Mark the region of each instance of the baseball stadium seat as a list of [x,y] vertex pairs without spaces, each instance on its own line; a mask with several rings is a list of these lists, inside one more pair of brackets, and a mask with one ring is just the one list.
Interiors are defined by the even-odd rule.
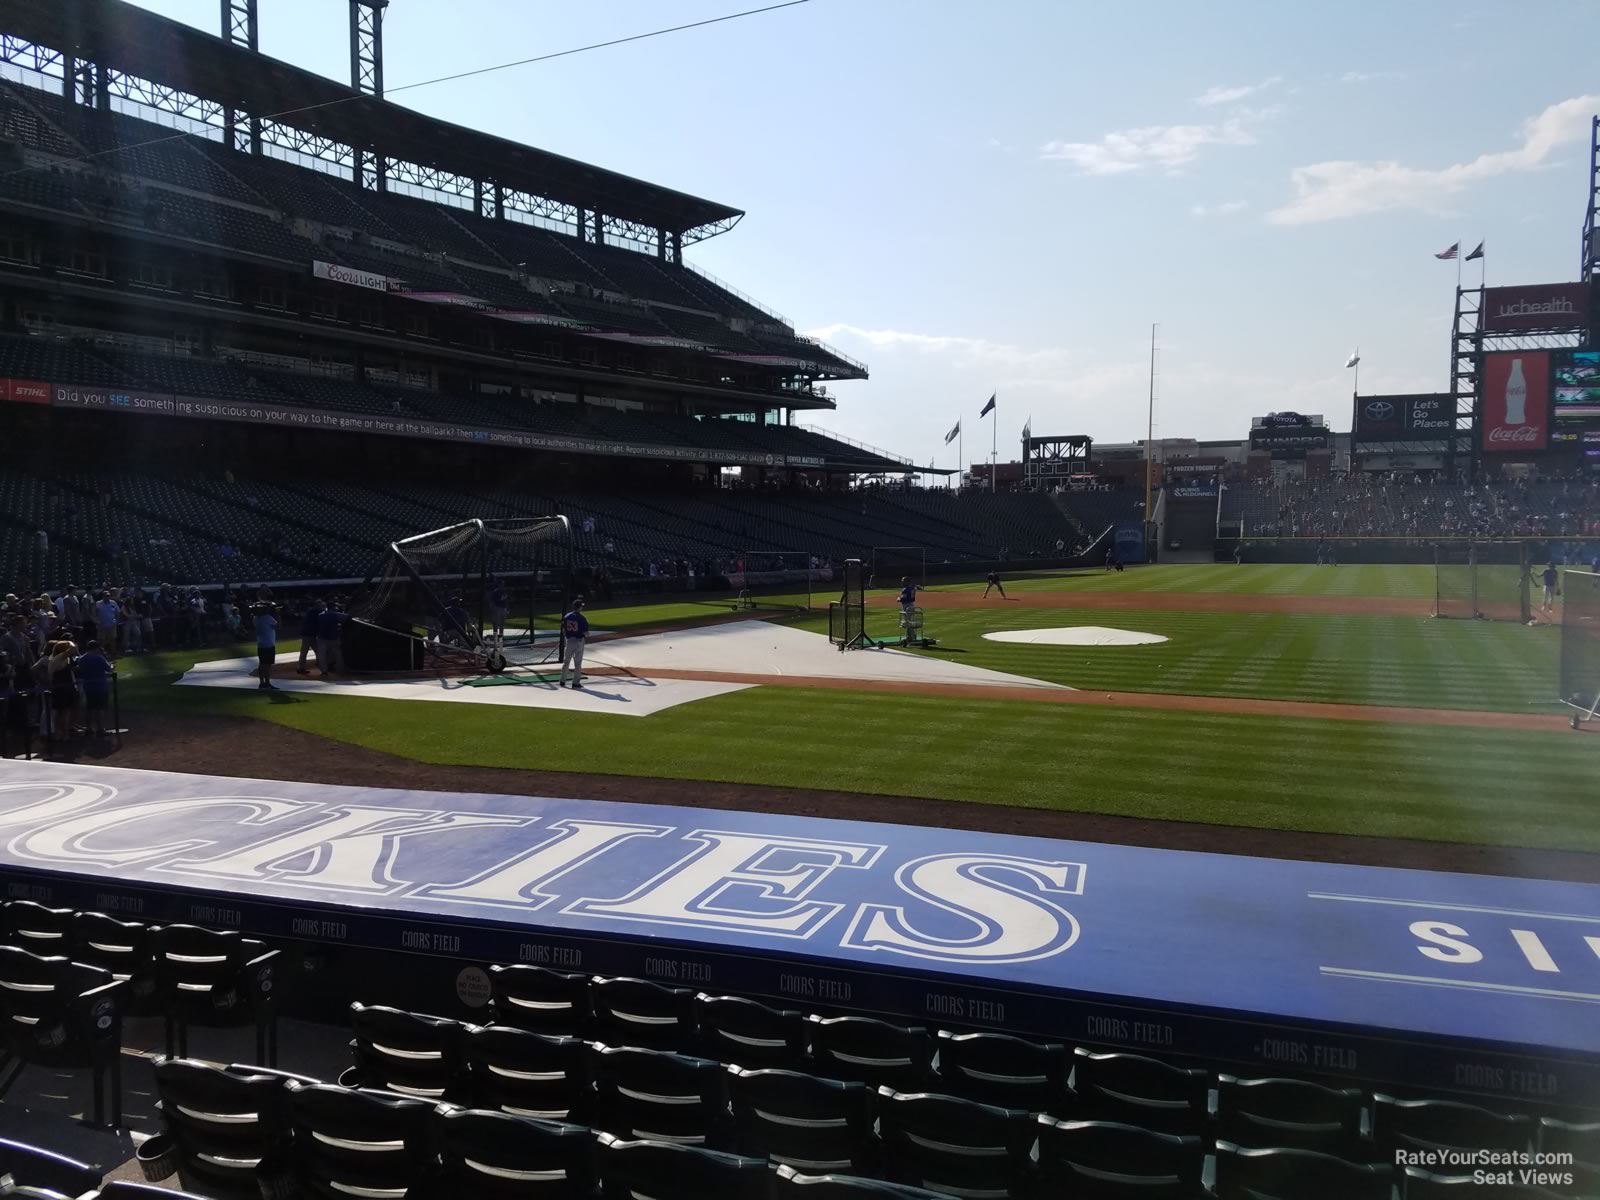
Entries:
[[871,1018],[851,1016],[828,1018],[813,1014],[808,1019],[814,1073],[830,1077],[855,1080],[874,1086],[906,1091],[924,1088],[932,1082],[933,1041],[923,1027],[902,1027]]
[[721,1064],[666,1051],[595,1044],[591,1046],[591,1067],[596,1087],[596,1128],[620,1137],[701,1146],[718,1146],[725,1137],[725,1088]]
[[0,936],[9,944],[46,956],[69,954],[72,948],[72,922],[73,910],[69,908],[50,908],[32,901],[14,900],[0,906]]
[[588,975],[562,973],[535,966],[519,965],[495,965],[490,968],[491,1000],[495,1024],[546,1034],[577,1036],[583,1033],[588,1009]]
[[1067,1061],[1065,1048],[1058,1044],[1041,1044],[995,1033],[958,1034],[940,1029],[937,1036],[939,1086],[945,1093],[987,1104],[1051,1113],[1062,1112],[1067,1099],[1066,1087]]
[[0,1098],[13,1085],[28,1064],[69,1067],[87,1066],[91,1072],[94,1123],[105,1122],[105,1086],[109,1074],[112,1126],[120,1126],[122,1118],[121,1035],[128,988],[107,971],[60,956],[42,956],[14,946],[0,945],[0,1048],[6,1053],[0,1064],[12,1068],[0,1082]]
[[34,1195],[45,1197],[59,1196],[67,1200],[73,1200],[97,1186],[101,1179],[101,1171],[90,1165],[31,1144],[0,1137],[0,1179],[10,1177],[18,1189],[36,1189],[36,1192],[22,1191],[24,1196]]
[[416,1185],[425,1189],[430,1175],[433,1103],[427,1101],[321,1084],[304,1084],[292,1081],[284,1085],[294,1130],[295,1172],[302,1186],[318,1197],[381,1195],[400,1198]]
[[1215,1200],[1392,1200],[1394,1168],[1384,1163],[1362,1164],[1311,1151],[1288,1149],[1247,1149],[1223,1140],[1215,1144]]
[[181,924],[157,927],[151,930],[151,947],[155,960],[156,988],[165,1016],[165,1049],[168,1057],[187,1057],[189,1026],[230,1026],[252,1019],[256,1028],[256,1062],[269,1066],[277,1064],[277,995],[280,953],[230,930],[215,930]]
[[1253,1148],[1292,1148],[1316,1151],[1354,1160],[1364,1156],[1361,1127],[1365,1099],[1358,1089],[1336,1089],[1305,1081],[1285,1078],[1242,1079],[1229,1075],[1218,1076],[1216,1136],[1235,1144]]
[[1539,1150],[1543,1152],[1571,1154],[1574,1162],[1600,1167],[1600,1122],[1582,1123],[1572,1123],[1552,1118],[1544,1118],[1539,1122],[1538,1137]]
[[1116,1121],[1164,1133],[1201,1134],[1208,1119],[1209,1079],[1205,1070],[1179,1068],[1148,1057],[1122,1053],[1095,1053],[1080,1047],[1074,1050],[1070,1102],[1073,1116],[1081,1120]]
[[882,1180],[837,1174],[807,1175],[785,1166],[779,1166],[773,1177],[773,1200],[943,1200],[945,1194],[918,1187]]
[[504,1026],[469,1027],[464,1040],[468,1098],[474,1106],[547,1121],[583,1121],[588,1115],[590,1095],[589,1046],[574,1037],[539,1034]]
[[1445,1100],[1403,1100],[1381,1093],[1373,1095],[1371,1139],[1382,1161],[1394,1162],[1394,1151],[1403,1149],[1530,1150],[1536,1128],[1529,1116],[1495,1112],[1475,1105]]
[[180,1183],[218,1196],[250,1200],[261,1195],[257,1172],[285,1169],[292,1135],[284,1093],[284,1081],[278,1076],[238,1073],[197,1060],[156,1058],[153,1067],[164,1129],[176,1151],[176,1168]]
[[451,1091],[459,1081],[464,1057],[463,1041],[467,1028],[462,1022],[380,1006],[367,1006],[358,1002],[351,1005],[353,1067],[339,1079],[343,1086],[383,1089],[401,1095],[437,1101],[456,1098]]
[[1162,1134],[1113,1122],[1063,1121],[1041,1115],[1036,1117],[1038,1181],[1043,1194],[1112,1200],[1123,1197],[1147,1200],[1200,1200],[1205,1194],[1202,1184],[1206,1145],[1199,1137]]
[[440,1106],[433,1115],[434,1140],[440,1157],[439,1195],[488,1200],[585,1200],[593,1195],[596,1181],[594,1133],[579,1125],[531,1120],[502,1113]]
[[221,1197],[214,1197],[197,1193],[166,1188],[151,1184],[123,1181],[112,1181],[81,1200],[221,1200]]
[[1030,1194],[1030,1155],[1035,1138],[1032,1120],[1024,1110],[994,1107],[946,1096],[924,1093],[900,1093],[886,1087],[878,1089],[880,1134],[886,1174],[890,1179],[956,1195],[980,1195],[997,1200],[1018,1200]]
[[806,1043],[806,1028],[803,1014],[797,1011],[775,1009],[746,998],[731,996],[715,996],[699,993],[694,1002],[700,1050],[704,1056],[724,1063],[753,1068],[803,1069]]
[[877,1155],[873,1136],[872,1093],[863,1083],[824,1079],[787,1070],[767,1069],[753,1070],[729,1066],[727,1072],[734,1128],[734,1147],[740,1153],[769,1159],[773,1162],[816,1173],[863,1173],[873,1169]]
[[72,958],[110,971],[116,979],[128,982],[130,1008],[136,1012],[141,1011],[155,992],[155,984],[150,926],[143,923],[118,920],[104,913],[80,910],[72,915]]
[[1400,1191],[1402,1200],[1515,1200],[1561,1200],[1562,1193],[1536,1186],[1517,1183],[1496,1183],[1481,1179],[1474,1174],[1452,1175],[1433,1173],[1414,1167],[1406,1167],[1403,1172]]
[[623,1139],[603,1132],[598,1139],[602,1194],[606,1200],[633,1200],[641,1196],[657,1200],[767,1200],[769,1193],[769,1168],[767,1160],[668,1142]]
[[662,1050],[691,1051],[695,1043],[694,992],[688,989],[670,988],[641,979],[597,977],[589,982],[590,1032],[594,1039],[610,1045],[633,1046]]

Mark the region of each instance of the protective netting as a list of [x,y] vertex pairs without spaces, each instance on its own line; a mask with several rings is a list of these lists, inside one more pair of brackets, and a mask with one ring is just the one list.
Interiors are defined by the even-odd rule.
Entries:
[[[499,667],[508,613],[519,597],[532,597],[543,582],[560,590],[570,585],[571,539],[567,519],[559,516],[474,520],[395,541],[350,612],[355,619],[424,642],[428,652],[440,657],[462,657]],[[533,639],[531,615],[516,630],[517,636]]]
[[1515,542],[1484,542],[1480,543],[1441,543],[1435,546],[1436,585],[1434,615],[1441,617],[1470,618],[1527,623],[1532,617],[1526,545]]
[[1568,569],[1562,574],[1562,612],[1560,663],[1561,697],[1582,710],[1593,712],[1600,695],[1600,574]]

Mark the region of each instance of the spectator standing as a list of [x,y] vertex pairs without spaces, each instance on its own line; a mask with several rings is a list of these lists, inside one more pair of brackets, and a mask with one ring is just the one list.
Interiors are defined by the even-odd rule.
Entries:
[[110,706],[111,684],[114,667],[97,642],[90,642],[77,663],[77,674],[81,685],[87,731],[92,736],[103,736],[107,733],[105,715]]
[[271,681],[271,673],[276,657],[277,631],[278,623],[270,603],[261,603],[256,606],[254,613],[258,662],[259,690],[277,690]]
[[94,613],[97,637],[102,646],[109,648],[115,653],[120,607],[107,591],[101,591],[99,599],[94,606]]
[[[310,598],[306,602],[301,615],[301,643],[296,673],[302,675],[310,674],[307,666],[308,656],[317,642],[319,617],[326,607],[325,601],[320,598]],[[327,675],[326,664],[319,654],[317,664],[323,675]]]
[[319,671],[322,677],[343,672],[341,637],[341,628],[346,616],[335,602],[330,602],[317,617],[317,643],[316,647]]

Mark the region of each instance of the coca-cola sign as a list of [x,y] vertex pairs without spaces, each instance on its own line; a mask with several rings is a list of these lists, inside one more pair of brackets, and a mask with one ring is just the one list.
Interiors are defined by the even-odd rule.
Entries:
[[1484,452],[1534,452],[1546,450],[1549,442],[1550,388],[1549,353],[1542,351],[1514,351],[1486,355],[1484,360],[1480,410]]
[[1568,330],[1585,328],[1588,320],[1588,289],[1580,282],[1543,285],[1485,288],[1479,325],[1484,332],[1511,332],[1537,330]]

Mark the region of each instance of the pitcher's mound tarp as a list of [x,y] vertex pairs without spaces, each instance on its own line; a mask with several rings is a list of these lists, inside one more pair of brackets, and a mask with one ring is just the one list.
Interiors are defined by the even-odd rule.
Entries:
[[774,815],[533,797],[421,792],[232,779],[33,762],[0,764],[0,877],[5,895],[156,920],[231,924],[268,939],[416,955],[415,973],[476,971],[493,962],[531,962],[781,1000],[1196,1059],[1254,1075],[1293,1074],[1585,1107],[1600,1100],[1600,886],[1273,860]]

